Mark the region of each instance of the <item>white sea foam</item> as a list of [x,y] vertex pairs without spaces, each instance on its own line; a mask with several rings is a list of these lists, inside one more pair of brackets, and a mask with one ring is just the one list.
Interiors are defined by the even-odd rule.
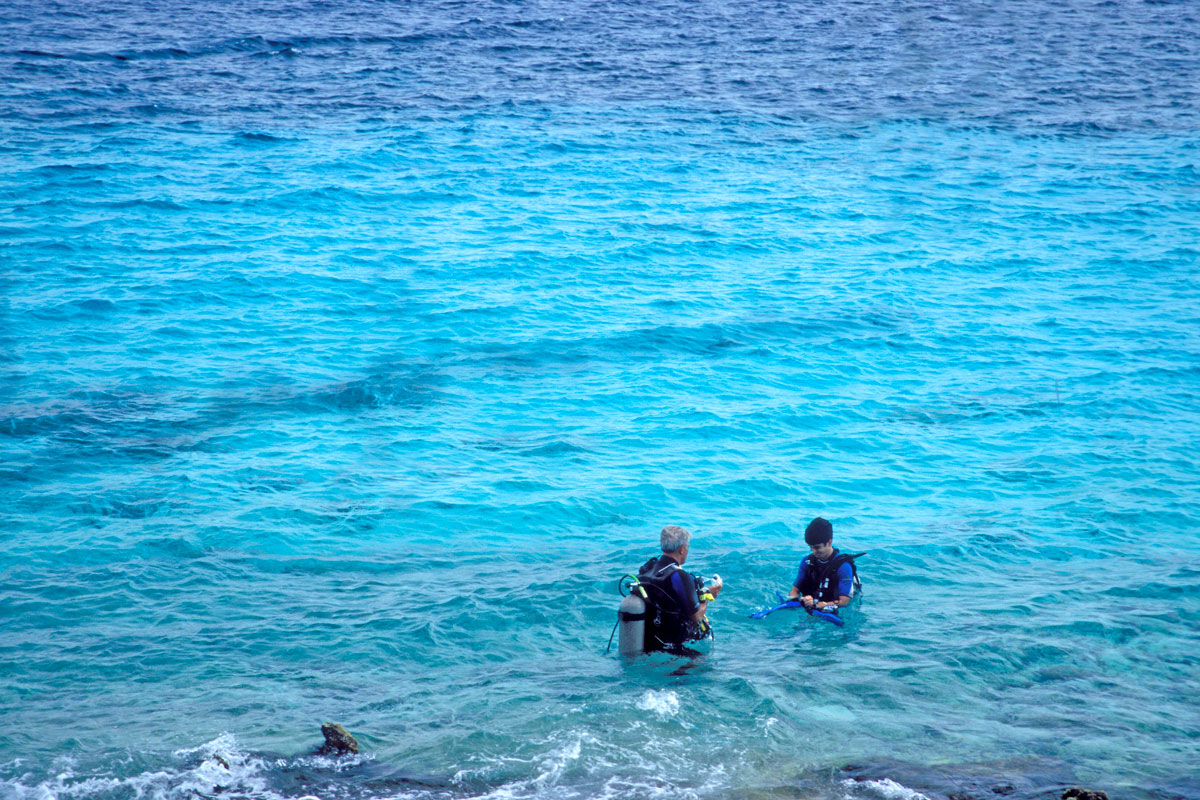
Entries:
[[183,763],[178,765],[125,777],[81,774],[73,760],[55,759],[53,777],[27,783],[20,779],[7,781],[0,789],[0,795],[17,800],[68,800],[72,798],[117,797],[147,798],[151,800],[179,800],[222,793],[231,796],[246,796],[271,800],[280,796],[268,788],[266,777],[267,765],[263,759],[251,756],[240,750],[234,737],[228,734],[223,735],[198,747],[178,750],[172,754]]
[[680,702],[676,693],[671,690],[656,691],[651,690],[644,693],[637,702],[637,707],[644,711],[650,711],[664,717],[674,716],[679,710]]
[[[520,798],[559,797],[570,797],[572,793],[561,785],[563,773],[579,761],[583,754],[585,745],[595,745],[598,741],[586,733],[572,732],[563,737],[555,736],[553,740],[556,744],[552,749],[530,760],[508,757],[493,760],[493,765],[510,768],[515,764],[526,764],[533,768],[531,777],[508,782],[490,789],[483,794],[476,796],[475,800],[516,800]],[[489,770],[458,770],[454,781],[459,782],[469,777],[483,777]]]
[[893,780],[885,778],[880,780],[857,781],[851,780],[842,781],[843,786],[858,790],[858,792],[845,794],[846,800],[860,800],[864,790],[873,797],[880,798],[884,800],[930,800],[927,796],[918,791],[905,786]]
[[[506,757],[492,761],[508,770],[526,764],[531,775],[490,787],[478,794],[466,795],[471,800],[626,800],[631,797],[643,800],[698,800],[704,796],[714,796],[726,785],[727,775],[722,767],[703,769],[663,741],[635,743],[620,735],[598,737],[582,731],[576,730],[556,734],[543,744],[551,745],[546,751],[528,759]],[[704,786],[680,785],[676,775],[663,775],[664,747],[669,754],[667,760],[673,768],[667,771],[691,776],[704,772]],[[472,770],[468,772],[459,771],[458,777],[482,777],[488,770]],[[674,693],[658,692],[648,694],[661,695]]]
[[[458,770],[459,798],[478,800],[623,800],[634,797],[650,800],[693,800],[716,795],[727,786],[728,774],[720,764],[701,768],[674,739],[623,735],[599,736],[583,730],[554,731],[527,754],[507,752],[484,759],[491,767]],[[331,797],[325,790],[301,798],[278,785],[279,777],[297,770],[336,771],[368,759],[332,759],[309,755],[285,758],[267,757],[246,752],[230,734],[197,746],[174,751],[166,763],[136,775],[124,776],[116,769],[89,772],[70,758],[57,760],[49,772],[21,777],[21,765],[13,761],[7,767],[8,780],[0,785],[0,800],[194,800],[199,797],[227,797],[233,800],[312,800]],[[325,787],[337,796],[362,800],[447,800],[445,789],[350,782],[344,784],[336,781]],[[679,702],[673,691],[649,692],[643,700],[645,708],[673,713]],[[488,777],[497,778],[496,772],[506,776],[488,786]],[[293,793],[298,786],[283,780]]]
[[577,736],[571,741],[554,751],[547,754],[540,762],[541,772],[533,779],[533,783],[539,785],[553,784],[557,783],[565,768],[571,763],[579,759],[582,752],[583,736]]

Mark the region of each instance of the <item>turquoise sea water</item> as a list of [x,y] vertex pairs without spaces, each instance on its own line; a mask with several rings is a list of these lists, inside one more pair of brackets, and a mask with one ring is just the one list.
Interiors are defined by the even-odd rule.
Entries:
[[[795,6],[552,4],[62,6],[24,2],[3,15],[0,217],[0,798],[781,798],[864,800],[1048,798],[1079,782],[1121,798],[1198,799],[1200,640],[1200,339],[1197,19],[1184,4],[934,6],[860,3]],[[689,568],[725,577],[711,653],[693,661],[657,656],[627,665],[604,647],[616,615],[618,578],[654,554],[658,529],[673,522],[694,532]],[[864,598],[841,630],[786,612],[749,620],[795,577],[805,523],[818,513],[834,521],[837,544],[863,557]],[[342,763],[310,755],[326,718],[357,734],[366,755]]]

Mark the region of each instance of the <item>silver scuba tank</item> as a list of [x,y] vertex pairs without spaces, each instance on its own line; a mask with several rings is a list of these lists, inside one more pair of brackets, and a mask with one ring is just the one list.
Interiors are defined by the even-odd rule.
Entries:
[[619,639],[619,653],[623,656],[632,656],[644,653],[646,607],[646,603],[642,596],[638,595],[639,586],[623,599],[618,611]]

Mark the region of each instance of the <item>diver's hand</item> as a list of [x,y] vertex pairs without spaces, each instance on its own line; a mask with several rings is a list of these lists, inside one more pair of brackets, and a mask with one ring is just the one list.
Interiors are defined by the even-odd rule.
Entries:
[[807,608],[812,608],[814,604],[814,598],[810,595],[806,595],[800,598],[802,604]]
[[712,594],[715,599],[719,594],[723,586],[723,581],[719,575],[720,574],[714,574],[713,578],[713,582],[709,584],[707,588],[708,592]]

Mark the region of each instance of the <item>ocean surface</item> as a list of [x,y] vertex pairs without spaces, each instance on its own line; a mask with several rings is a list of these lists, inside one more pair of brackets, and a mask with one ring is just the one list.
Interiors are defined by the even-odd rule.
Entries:
[[[1076,783],[1124,800],[1198,800],[1200,787],[1200,7],[1190,2],[819,0],[804,2],[149,0],[12,0],[0,15],[0,800],[254,798],[453,800],[1051,800]],[[605,649],[619,603],[618,580],[654,554],[664,524],[693,531],[689,568],[727,583],[710,612],[717,639],[702,657],[623,660]],[[858,553],[865,591],[841,629],[792,611],[750,620],[794,579],[808,520],[832,519],[837,546]],[[326,719],[358,736],[362,755],[342,760],[313,755]]]

